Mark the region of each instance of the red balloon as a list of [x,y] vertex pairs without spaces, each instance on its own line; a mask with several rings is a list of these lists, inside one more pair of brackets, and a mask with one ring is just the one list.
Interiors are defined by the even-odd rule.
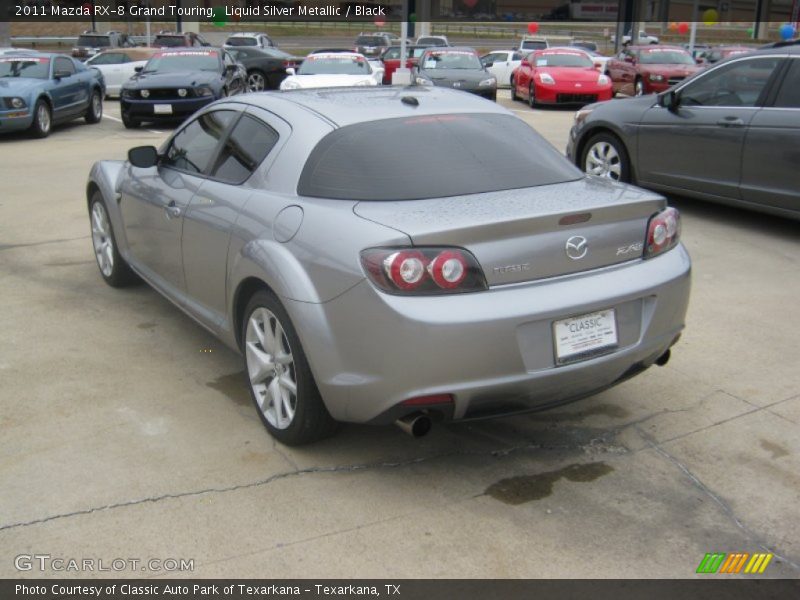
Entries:
[[386,22],[385,18],[382,16],[376,16],[374,22],[377,27],[381,27],[385,26]]
[[677,29],[680,34],[684,35],[689,31],[689,27],[688,23],[684,22],[680,22],[682,23],[679,23]]
[[539,28],[539,24],[535,22],[533,22],[528,24],[527,29],[530,34],[535,34],[537,33]]
[[477,0],[462,0],[465,5],[470,8],[472,8],[477,4]]

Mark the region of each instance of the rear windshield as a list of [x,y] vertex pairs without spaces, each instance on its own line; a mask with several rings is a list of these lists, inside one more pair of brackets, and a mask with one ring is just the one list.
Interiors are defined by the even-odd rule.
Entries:
[[183,36],[156,36],[156,37],[153,43],[154,46],[169,47],[181,47],[186,45],[187,43]]
[[310,155],[303,169],[298,186],[298,195],[344,200],[389,201],[448,197],[552,184],[582,178],[582,173],[532,129],[515,116],[491,114],[461,114],[398,118],[354,124],[335,130],[320,141]]
[[527,40],[522,42],[521,49],[526,50],[532,50],[545,49],[548,47],[548,43],[545,41],[539,41]]
[[386,45],[387,42],[385,38],[378,36],[360,36],[355,40],[355,45],[360,46],[377,46]]
[[98,36],[82,35],[78,38],[76,46],[81,47],[109,47],[111,44],[109,36]]
[[226,41],[226,45],[231,46],[258,46],[258,40],[253,37],[231,37]]

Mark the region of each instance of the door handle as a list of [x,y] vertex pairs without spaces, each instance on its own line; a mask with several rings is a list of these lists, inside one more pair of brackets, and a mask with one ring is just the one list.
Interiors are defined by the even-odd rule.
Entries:
[[181,208],[176,205],[175,201],[171,201],[168,205],[165,206],[165,211],[168,218],[177,218],[181,216]]
[[744,122],[742,119],[735,117],[725,117],[724,119],[717,121],[717,125],[724,127],[737,128],[744,127]]

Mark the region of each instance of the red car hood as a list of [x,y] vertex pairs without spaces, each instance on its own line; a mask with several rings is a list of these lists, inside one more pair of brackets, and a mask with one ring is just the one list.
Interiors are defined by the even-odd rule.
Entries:
[[567,67],[537,67],[535,71],[537,74],[542,73],[549,73],[557,83],[563,82],[576,83],[596,83],[600,75],[599,71],[592,67],[583,68]]
[[677,76],[689,76],[703,69],[702,67],[694,65],[680,64],[644,64],[640,66],[640,71],[643,73],[649,73],[662,75],[666,77]]

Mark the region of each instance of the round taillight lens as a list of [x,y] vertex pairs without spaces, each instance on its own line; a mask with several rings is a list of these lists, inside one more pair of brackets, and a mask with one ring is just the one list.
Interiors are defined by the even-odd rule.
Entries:
[[465,278],[467,274],[467,264],[465,258],[461,253],[454,251],[443,251],[434,258],[428,266],[428,271],[435,283],[440,287],[446,289],[452,289],[458,287]]
[[653,243],[657,246],[661,246],[666,242],[668,235],[668,230],[663,222],[658,222],[655,226],[653,230]]
[[426,261],[425,257],[421,252],[415,251],[403,251],[390,254],[384,261],[384,269],[388,277],[398,288],[406,290],[415,288],[422,282],[426,272]]

